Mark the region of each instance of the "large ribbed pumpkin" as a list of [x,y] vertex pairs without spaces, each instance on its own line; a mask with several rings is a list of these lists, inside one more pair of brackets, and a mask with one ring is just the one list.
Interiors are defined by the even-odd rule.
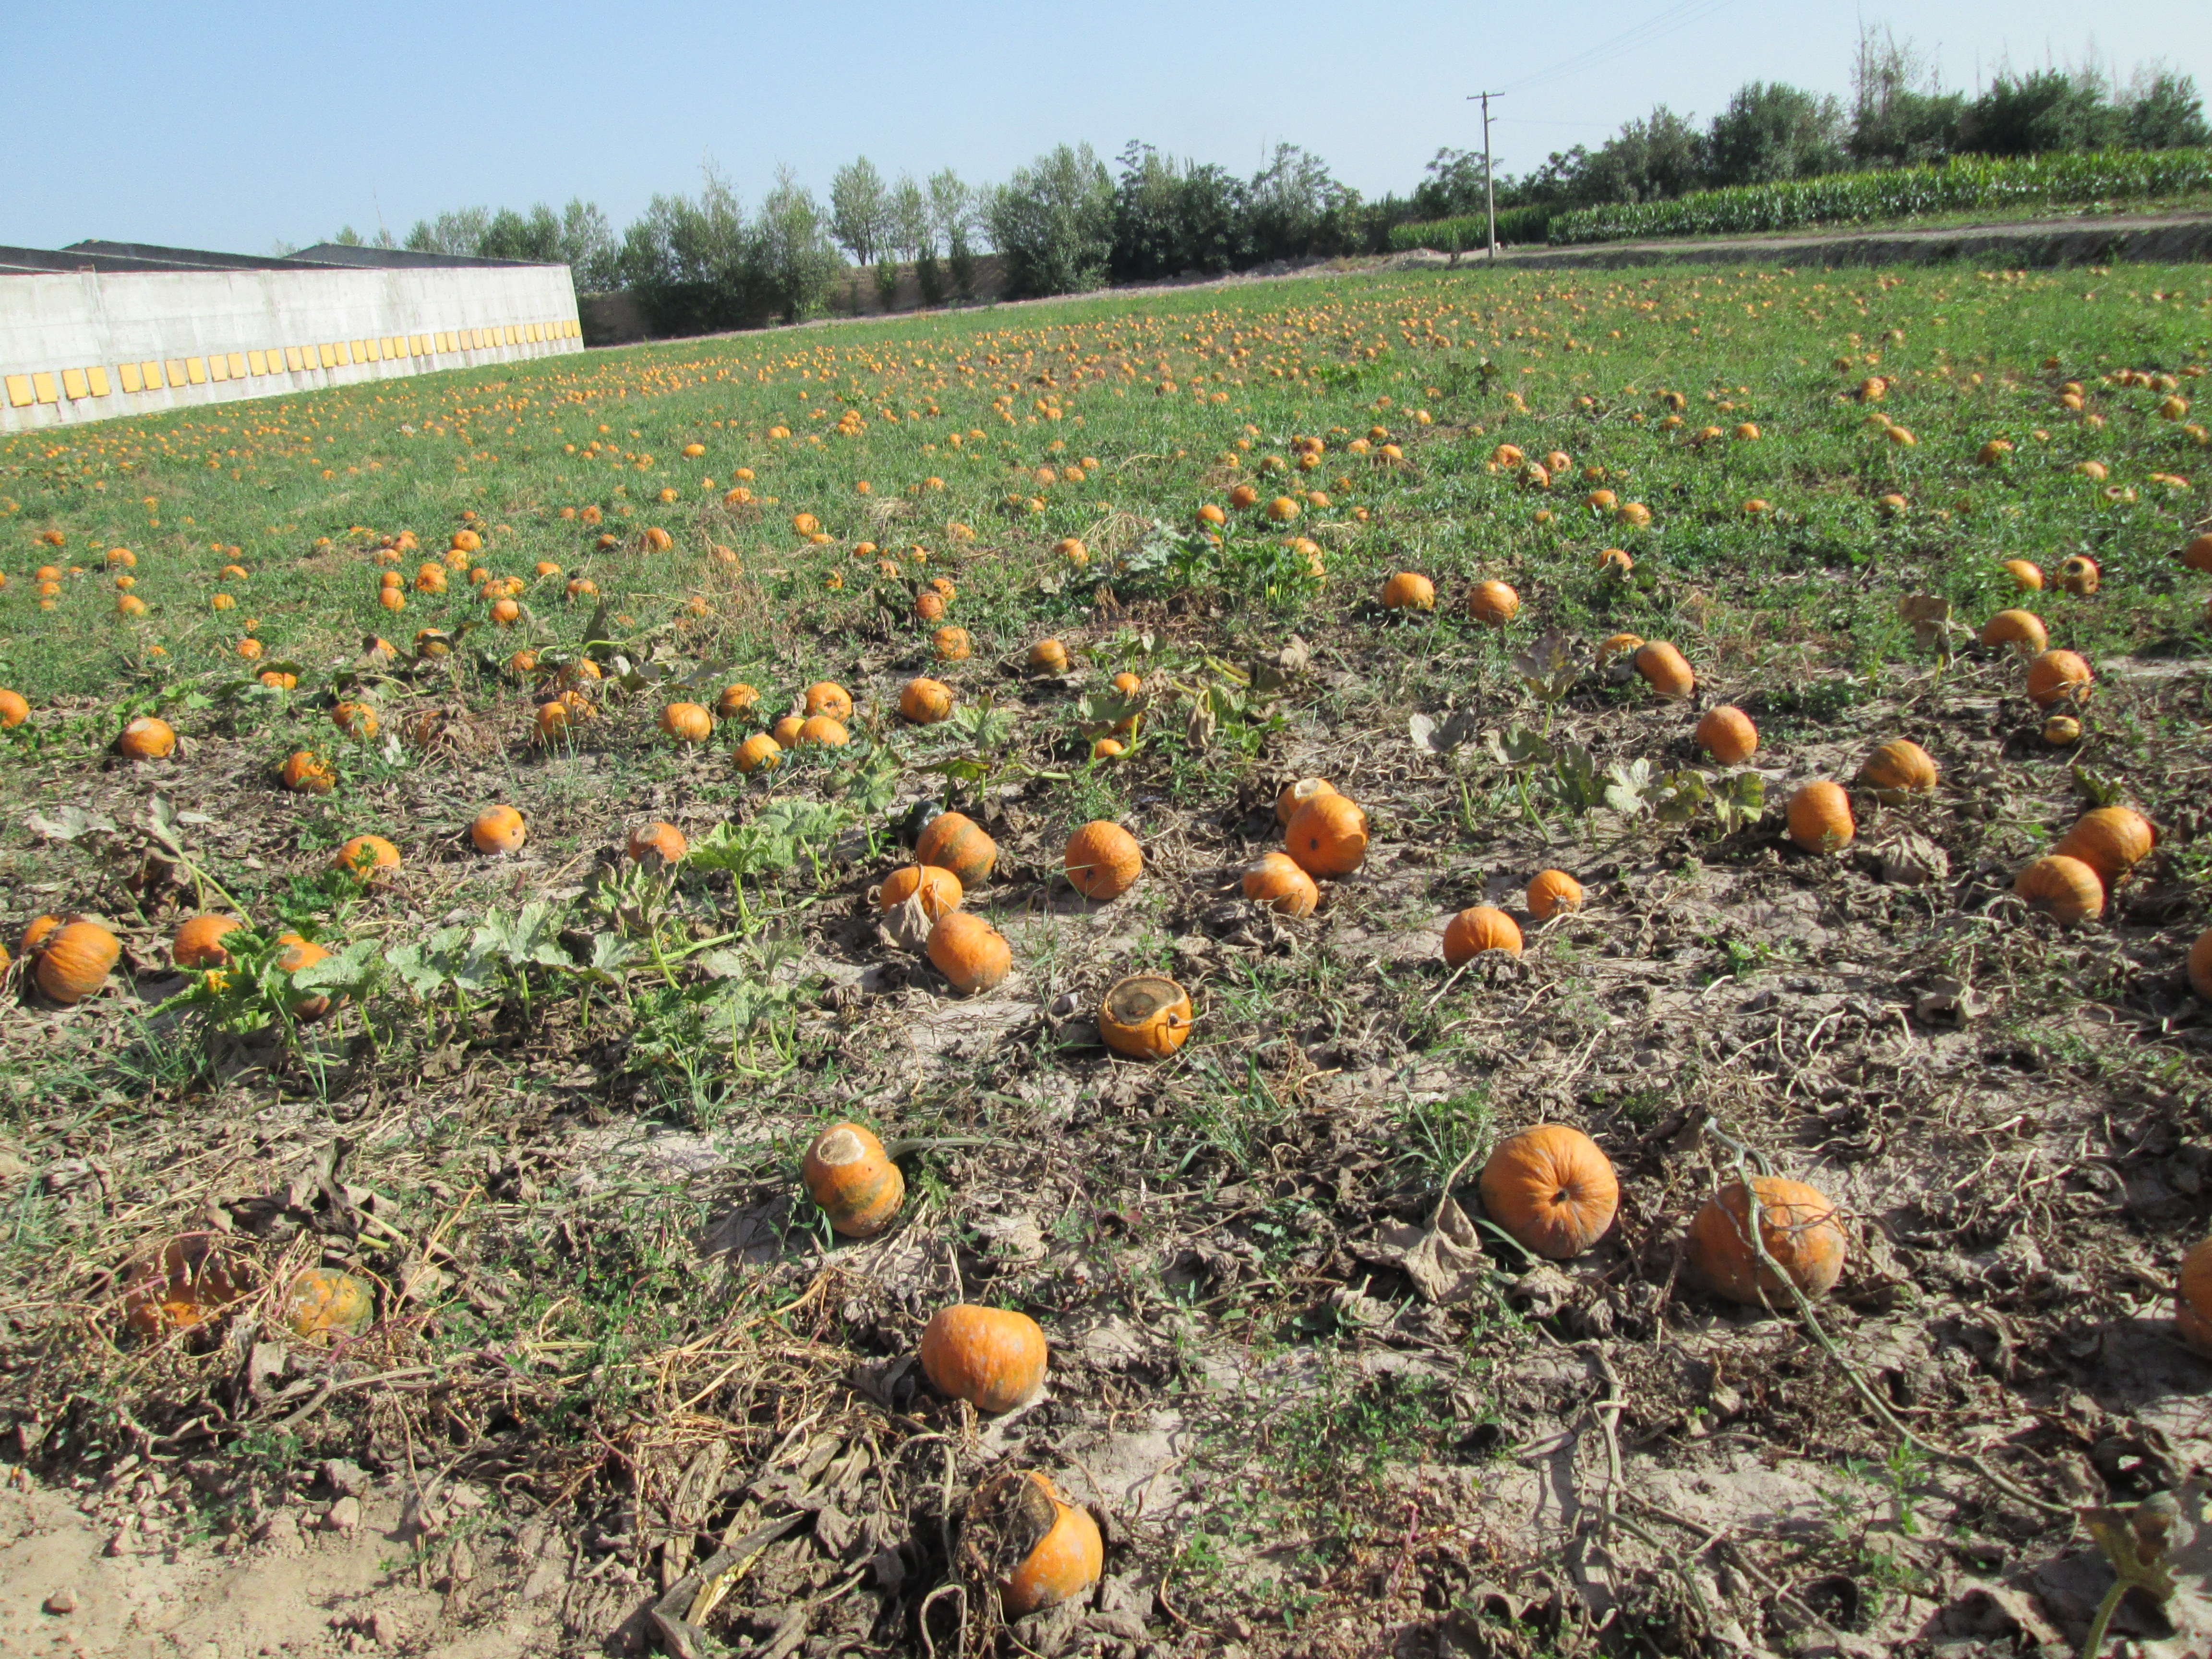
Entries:
[[1785,813],[1789,838],[1802,849],[1814,854],[1839,851],[1855,838],[1856,827],[1847,793],[1832,781],[1817,780],[1802,786],[1790,799]]
[[1109,820],[1097,820],[1080,826],[1070,837],[1064,850],[1064,868],[1072,887],[1089,899],[1105,902],[1121,896],[1136,883],[1143,868],[1140,844],[1127,829]]
[[990,990],[1002,981],[1011,969],[1011,946],[1004,936],[982,918],[957,908],[944,915],[933,925],[926,949],[930,961],[957,990],[965,994]]
[[1479,1187],[1484,1210],[1492,1220],[1532,1252],[1555,1260],[1568,1260],[1585,1251],[1610,1228],[1618,1207],[1619,1187],[1613,1167],[1601,1149],[1583,1132],[1563,1125],[1539,1125],[1507,1137],[1493,1150],[1482,1170]]
[[88,921],[76,919],[47,933],[39,945],[33,974],[39,989],[52,1001],[73,1006],[100,990],[120,958],[120,942],[102,925]]
[[1290,857],[1310,875],[1318,878],[1346,876],[1358,869],[1364,860],[1368,838],[1365,814],[1353,801],[1338,793],[1314,796],[1298,807],[1285,830],[1285,848]]
[[2083,814],[2052,848],[2053,854],[2080,860],[2094,871],[2107,889],[2118,884],[2157,844],[2154,827],[2141,815],[2126,807],[2109,806],[2094,809]]

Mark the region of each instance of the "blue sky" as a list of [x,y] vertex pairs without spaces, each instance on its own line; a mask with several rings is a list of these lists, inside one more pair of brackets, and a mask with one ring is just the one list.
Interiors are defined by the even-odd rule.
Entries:
[[[2157,57],[2212,84],[2212,3],[2155,0],[2108,9],[2050,0],[1923,0],[1891,9],[1821,0],[1645,0],[1508,6],[1420,0],[1370,8],[1284,0],[1237,6],[1146,0],[1060,9],[989,0],[905,4],[508,3],[87,5],[81,0],[8,0],[6,57],[13,94],[0,243],[52,246],[88,235],[255,252],[384,222],[402,236],[416,218],[457,206],[593,198],[622,226],[657,191],[690,191],[710,158],[752,202],[786,161],[821,193],[840,162],[865,152],[888,174],[952,166],[971,181],[992,180],[1057,141],[1086,139],[1108,156],[1133,137],[1249,173],[1279,140],[1303,143],[1368,195],[1409,189],[1439,145],[1479,145],[1480,121],[1465,93],[1504,86],[1494,137],[1504,167],[1517,171],[1577,141],[1593,143],[1659,100],[1705,117],[1747,78],[1781,79],[1843,94],[1859,17],[1912,36],[1959,85],[1999,65],[2100,58],[2123,70]],[[1558,66],[1611,46],[1584,68]]]

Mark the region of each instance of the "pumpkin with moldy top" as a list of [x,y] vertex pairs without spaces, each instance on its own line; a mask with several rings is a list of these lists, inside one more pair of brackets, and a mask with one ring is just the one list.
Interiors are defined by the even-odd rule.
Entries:
[[1155,974],[1139,974],[1123,978],[1110,988],[1102,1000],[1097,1018],[1101,1036],[1109,1048],[1133,1059],[1162,1059],[1181,1048],[1188,1036],[1195,1016],[1188,993],[1170,977]]
[[924,1372],[933,1387],[951,1398],[967,1401],[986,1414],[1008,1411],[1034,1395],[1044,1380],[1048,1356],[1043,1334],[1035,1322],[1019,1312],[959,1303],[939,1310],[929,1321],[920,1344],[920,1357]]
[[688,853],[688,840],[676,825],[655,820],[632,830],[627,839],[625,850],[632,861],[642,863],[648,854],[657,856],[664,865],[672,866],[682,863]]
[[489,854],[507,854],[519,850],[526,838],[526,828],[522,815],[511,805],[499,805],[485,808],[472,822],[470,831],[471,842],[479,853]]
[[839,1235],[857,1239],[872,1237],[890,1224],[902,1204],[905,1189],[904,1177],[876,1135],[860,1125],[844,1121],[824,1130],[809,1146],[802,1167],[802,1183]]
[[1096,1522],[1086,1510],[1063,1502],[1050,1480],[1040,1473],[1007,1471],[979,1492],[969,1512],[978,1528],[988,1516],[994,1541],[1016,1564],[999,1582],[998,1591],[1005,1617],[1012,1620],[1058,1606],[1085,1593],[1098,1581],[1103,1565],[1103,1540]]
[[140,761],[165,758],[173,752],[177,741],[174,731],[164,720],[150,716],[141,716],[132,720],[125,726],[117,741],[117,749],[125,758]]
[[1319,796],[1337,793],[1328,780],[1317,777],[1300,778],[1284,786],[1278,794],[1275,807],[1277,823],[1286,827],[1298,809],[1309,800]]
[[1507,1137],[1494,1148],[1484,1165],[1478,1184],[1483,1207],[1489,1218],[1530,1251],[1555,1261],[1569,1260],[1584,1252],[1609,1230],[1618,1208],[1619,1188],[1613,1168],[1601,1149],[1583,1132],[1563,1125],[1539,1125]]

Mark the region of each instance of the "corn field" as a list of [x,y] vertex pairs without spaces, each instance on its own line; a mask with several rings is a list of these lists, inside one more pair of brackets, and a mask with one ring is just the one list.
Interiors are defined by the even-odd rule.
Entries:
[[1955,158],[1940,166],[1830,174],[1808,179],[1697,192],[1670,199],[1595,207],[1559,215],[1549,222],[1549,240],[1558,244],[1590,243],[1647,237],[1759,233],[1978,210],[2021,210],[2148,200],[2212,190],[2212,150],[2186,150],[2069,154],[2021,159]]

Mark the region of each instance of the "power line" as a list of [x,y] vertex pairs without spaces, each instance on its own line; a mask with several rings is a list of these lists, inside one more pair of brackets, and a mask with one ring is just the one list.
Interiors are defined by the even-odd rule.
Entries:
[[1675,3],[1631,28],[1503,88],[1506,92],[1521,92],[1594,67],[1616,58],[1641,50],[1662,38],[1709,18],[1734,3],[1734,0],[1677,0]]

